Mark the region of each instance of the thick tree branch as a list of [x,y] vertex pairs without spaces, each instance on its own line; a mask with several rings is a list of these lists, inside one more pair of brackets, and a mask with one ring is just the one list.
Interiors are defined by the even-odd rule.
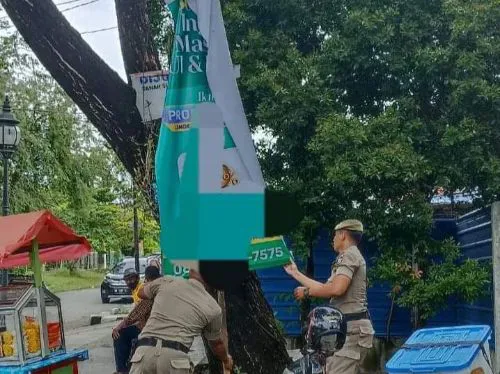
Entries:
[[[159,70],[161,69],[161,65],[154,41],[149,14],[150,16],[149,0],[115,0],[115,5],[122,53],[125,69],[130,83],[130,74]],[[160,121],[156,121],[145,123],[143,128],[146,138],[141,154],[141,158],[138,165],[140,170],[136,175],[135,181],[143,193],[147,197],[149,205],[155,217],[158,219],[158,207],[156,203],[153,181],[154,167],[154,154],[157,144]]]
[[159,70],[161,69],[158,53],[155,47],[151,29],[151,24],[149,19],[148,0],[115,0],[115,5],[118,23],[121,47],[125,68],[128,75],[134,73]]
[[137,166],[142,163],[138,161],[143,159],[144,145],[147,140],[146,132],[135,104],[135,93],[91,48],[60,12],[51,0],[0,0],[1,4],[16,27],[43,65],[110,144],[128,171],[135,175]]

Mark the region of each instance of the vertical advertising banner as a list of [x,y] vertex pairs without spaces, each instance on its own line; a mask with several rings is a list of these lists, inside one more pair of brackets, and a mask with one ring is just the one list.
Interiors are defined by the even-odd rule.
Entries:
[[163,255],[174,263],[198,270],[200,261],[244,261],[248,264],[248,249],[252,239],[262,237],[264,233],[264,182],[239,93],[226,37],[219,0],[188,1],[184,0],[166,1],[175,22],[175,36],[169,77],[155,166],[161,228],[160,241]]

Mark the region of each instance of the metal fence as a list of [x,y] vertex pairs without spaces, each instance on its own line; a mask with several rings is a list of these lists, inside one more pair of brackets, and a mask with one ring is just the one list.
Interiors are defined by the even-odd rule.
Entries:
[[[491,208],[487,207],[464,215],[458,218],[435,218],[433,226],[432,237],[437,240],[441,240],[451,237],[458,242],[462,250],[462,257],[474,259],[481,261],[491,261],[492,251]],[[284,327],[286,335],[293,337],[300,336],[300,308],[293,298],[293,289],[299,284],[293,280],[281,269],[268,269],[257,272],[266,298],[278,319]],[[410,335],[412,331],[411,315],[410,310],[396,306],[389,297],[390,288],[383,284],[372,284],[368,291],[368,304],[377,337],[399,337],[404,338]],[[450,298],[449,307],[426,322],[428,326],[445,326],[476,323],[489,325],[493,327],[493,292],[490,285],[489,296],[470,305],[459,303]],[[314,270],[314,278],[322,282],[326,281],[330,274],[331,265],[335,256],[331,249],[327,230],[321,232],[312,251]],[[372,245],[364,248],[363,254],[369,266],[373,263],[373,259],[377,252],[377,248]]]
[[120,252],[110,252],[106,253],[92,252],[74,261],[61,261],[47,266],[48,269],[53,268],[67,268],[72,267],[78,269],[84,270],[88,270],[109,269],[116,265],[123,257]]
[[[490,264],[492,260],[492,236],[491,213],[491,206],[468,213],[462,216],[457,220],[457,234],[456,239],[459,243],[462,250],[463,257],[473,259]],[[491,282],[487,291],[487,296],[471,304],[456,303],[457,324],[488,324],[493,328],[494,324],[493,301],[493,282]],[[491,343],[494,344],[494,338]]]

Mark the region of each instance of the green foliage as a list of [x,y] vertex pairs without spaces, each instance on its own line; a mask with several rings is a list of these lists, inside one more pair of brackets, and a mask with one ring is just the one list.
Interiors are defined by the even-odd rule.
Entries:
[[[391,283],[399,297],[397,302],[402,305],[420,307],[420,317],[424,320],[444,306],[451,295],[457,295],[469,301],[479,297],[489,278],[485,268],[474,261],[459,262],[457,245],[449,241],[437,242],[431,239],[433,209],[429,202],[437,185],[451,191],[478,192],[475,206],[483,206],[497,199],[500,191],[500,126],[500,99],[499,76],[500,46],[498,22],[500,11],[498,0],[483,0],[473,3],[464,0],[398,1],[345,0],[338,2],[313,0],[306,3],[293,1],[223,1],[225,22],[234,62],[241,64],[242,76],[238,83],[251,126],[265,135],[260,141],[258,152],[268,185],[298,193],[308,216],[294,234],[296,252],[307,253],[318,227],[330,227],[336,222],[347,217],[361,218],[365,223],[369,240],[376,242],[380,250],[371,278]],[[411,265],[416,264],[423,273],[418,279]]]
[[[10,163],[9,183],[11,212],[18,213],[44,209],[48,209],[68,224],[78,233],[87,237],[96,251],[119,251],[133,247],[133,203],[130,179],[118,159],[72,102],[32,56],[25,45],[16,36],[0,38],[0,45],[6,46],[0,52],[0,93],[9,92],[14,113],[20,122],[22,138],[19,148]],[[137,200],[141,228],[140,237],[147,251],[158,251],[158,224],[147,212],[146,205],[142,199]]]
[[462,301],[470,303],[474,301],[480,296],[486,296],[488,293],[488,284],[490,283],[491,273],[487,268],[482,266],[475,261],[470,260],[466,260],[462,266],[457,266],[453,263],[448,261],[442,264],[432,264],[428,267],[427,276],[422,279],[413,281],[410,287],[404,287],[408,290],[404,292],[398,300],[398,304],[404,306],[417,306],[418,308],[421,320],[425,320],[435,315],[436,310],[448,308],[449,296],[458,295]]
[[44,272],[43,276],[43,280],[48,289],[55,293],[82,289],[97,288],[101,284],[103,277],[103,273],[97,271],[83,270],[72,272],[67,269],[61,269],[59,270],[55,270],[48,272]]
[[305,217],[302,221],[297,229],[293,232],[291,236],[292,242],[292,249],[295,260],[299,258],[305,262],[310,255],[311,248],[314,243],[311,241],[314,236],[316,225],[317,227],[317,222],[309,217]]
[[168,11],[164,0],[150,0],[148,3],[150,20],[155,44],[158,50],[162,65],[169,66],[169,60],[174,39],[173,22]]
[[457,297],[463,302],[471,303],[479,297],[488,295],[491,276],[491,263],[482,264],[472,260],[466,260],[459,266],[455,265],[460,255],[460,249],[450,239],[440,243],[434,241],[434,248],[427,248],[428,256],[423,256],[422,251],[418,252],[419,256],[419,268],[422,273],[417,275],[403,255],[394,258],[394,252],[386,252],[378,259],[377,266],[374,272],[374,278],[388,282],[393,285],[391,295],[397,296],[396,300],[400,306],[411,307],[418,307],[420,323],[433,316],[441,309],[447,308],[451,296]]

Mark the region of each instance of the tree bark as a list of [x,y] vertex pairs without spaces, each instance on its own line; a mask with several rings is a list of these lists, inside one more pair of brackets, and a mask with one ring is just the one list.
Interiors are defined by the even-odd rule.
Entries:
[[282,374],[290,360],[286,348],[286,343],[277,325],[270,306],[265,299],[255,272],[252,272],[241,288],[240,292],[236,293],[225,292],[225,299],[227,310],[227,324],[229,335],[230,352],[237,366],[241,368],[241,373],[256,374]]
[[[152,184],[154,153],[159,126],[159,122],[143,123],[136,107],[134,90],[95,53],[59,11],[51,0],[0,0],[2,5],[19,32],[43,65],[107,141],[148,199],[155,213],[157,209]],[[288,360],[284,339],[277,327],[272,310],[264,298],[257,277],[252,273],[242,286],[239,293],[225,294],[230,351],[237,365],[249,374],[282,374]],[[151,35],[146,0],[115,0],[121,45],[127,73],[161,69]]]
[[148,9],[148,5],[146,0],[116,0],[115,3],[121,47],[125,69],[128,74],[160,70],[161,66],[157,50],[155,49]]
[[[149,18],[148,4],[148,0],[115,0],[115,6],[122,54],[126,73],[130,84],[130,75],[136,73],[161,70],[161,65],[158,52],[155,48],[151,25]],[[145,122],[140,124],[142,127],[146,137],[141,156],[140,164],[135,174],[135,182],[141,189],[150,207],[154,217],[159,221],[159,214],[158,207],[156,203],[156,193],[154,189],[154,153],[157,145],[159,129],[161,124],[160,119],[155,121]]]

